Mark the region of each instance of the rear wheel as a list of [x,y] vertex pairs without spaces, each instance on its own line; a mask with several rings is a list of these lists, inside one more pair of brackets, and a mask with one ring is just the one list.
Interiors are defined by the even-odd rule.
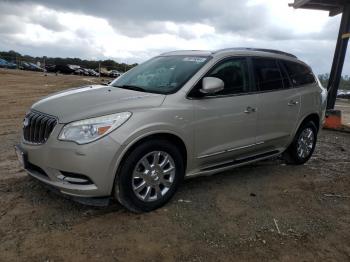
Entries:
[[303,164],[308,161],[311,157],[315,149],[317,138],[317,133],[318,131],[314,123],[311,121],[302,125],[299,129],[292,143],[284,153],[284,157],[287,163],[290,164],[299,165]]
[[129,153],[119,169],[119,173],[116,179],[115,192],[116,196],[120,203],[133,212],[145,212],[153,210],[162,206],[171,198],[176,191],[184,176],[184,162],[178,148],[174,145],[166,140],[150,140],[139,145]]

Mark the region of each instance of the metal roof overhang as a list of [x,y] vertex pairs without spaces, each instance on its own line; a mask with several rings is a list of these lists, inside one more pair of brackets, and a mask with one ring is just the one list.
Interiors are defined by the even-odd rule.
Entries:
[[337,96],[337,92],[339,87],[340,82],[346,54],[348,44],[350,36],[350,0],[294,0],[294,3],[289,4],[289,6],[296,8],[312,9],[328,11],[330,16],[334,16],[342,13],[341,23],[340,25],[336,48],[333,60],[332,67],[328,84],[327,88],[328,90],[328,94],[327,109],[334,109],[335,104]]
[[294,3],[289,4],[290,6],[295,8],[296,9],[302,8],[303,9],[309,9],[318,10],[329,11],[329,16],[334,16],[339,14],[343,12],[344,7],[346,4],[350,4],[350,0],[295,0]]

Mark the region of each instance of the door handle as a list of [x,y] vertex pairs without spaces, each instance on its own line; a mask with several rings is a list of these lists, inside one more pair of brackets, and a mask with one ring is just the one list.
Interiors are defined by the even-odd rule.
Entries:
[[244,113],[248,114],[256,112],[256,108],[255,108],[248,106],[244,112]]
[[297,101],[291,100],[290,102],[289,100],[288,106],[294,106],[299,104],[299,102]]

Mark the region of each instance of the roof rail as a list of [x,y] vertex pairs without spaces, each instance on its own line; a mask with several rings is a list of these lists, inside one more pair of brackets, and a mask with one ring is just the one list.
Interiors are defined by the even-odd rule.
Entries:
[[294,55],[289,53],[277,50],[270,49],[256,48],[236,47],[238,48],[230,48],[218,50],[215,52],[213,53],[217,53],[217,52],[234,50],[237,51],[241,50],[248,51],[256,51],[261,52],[272,53],[276,54],[283,55],[295,58],[297,58],[298,57]]
[[183,52],[209,52],[205,50],[176,50],[174,51],[170,51],[159,54],[162,55],[169,55],[178,53]]

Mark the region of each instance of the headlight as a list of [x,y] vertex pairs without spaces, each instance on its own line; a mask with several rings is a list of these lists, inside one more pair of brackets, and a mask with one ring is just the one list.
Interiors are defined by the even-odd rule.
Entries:
[[83,120],[70,123],[64,126],[59,136],[59,140],[69,141],[73,141],[79,144],[83,144],[91,142],[96,140],[106,135],[122,125],[124,123],[130,118],[131,114],[130,112],[125,112],[109,115]]

